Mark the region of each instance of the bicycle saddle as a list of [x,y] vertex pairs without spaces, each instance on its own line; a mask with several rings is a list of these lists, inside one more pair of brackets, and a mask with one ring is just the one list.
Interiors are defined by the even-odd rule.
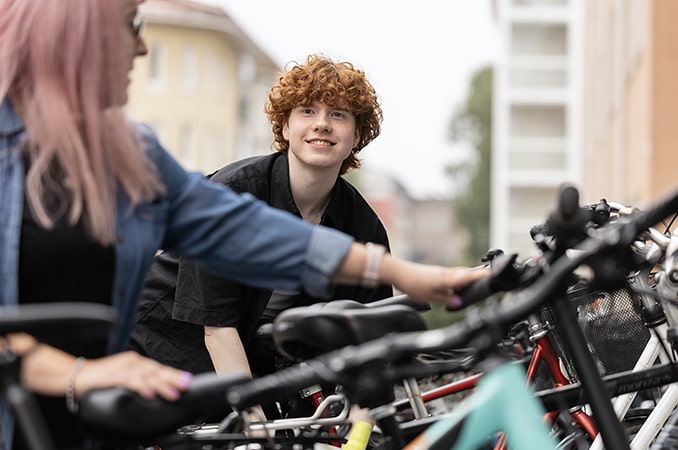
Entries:
[[175,402],[169,402],[159,398],[148,400],[126,389],[116,388],[97,390],[85,394],[79,403],[78,418],[90,434],[96,438],[125,442],[162,437],[175,432],[179,427],[206,421],[220,421],[232,411],[226,400],[226,392],[233,386],[242,382],[251,381],[248,377],[237,375],[224,376],[213,373],[203,373],[194,377],[188,390]]
[[[330,305],[334,307],[342,309],[361,308],[370,308],[394,305],[399,305],[411,307],[418,311],[427,311],[431,309],[430,304],[415,301],[411,299],[407,294],[390,297],[364,304],[353,300],[340,299],[322,303],[323,307]],[[259,338],[268,339],[273,340],[273,323],[266,323],[261,325],[255,330],[255,335]]]
[[363,306],[371,308],[376,307],[386,306],[393,305],[401,305],[410,307],[418,311],[427,311],[431,309],[431,307],[428,303],[424,303],[413,300],[406,294],[394,296],[363,304],[359,304]]
[[280,313],[273,322],[273,341],[280,352],[295,360],[303,360],[349,345],[359,344],[395,332],[421,331],[426,329],[426,325],[419,313],[410,307],[398,304],[376,307],[349,300],[339,300],[330,302],[314,304],[306,307],[293,308]]

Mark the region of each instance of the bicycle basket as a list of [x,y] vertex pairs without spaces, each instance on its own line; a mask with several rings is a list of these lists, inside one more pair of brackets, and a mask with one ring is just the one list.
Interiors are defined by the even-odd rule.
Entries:
[[[613,291],[601,291],[591,292],[585,287],[577,286],[570,289],[568,293],[568,299],[576,305],[578,324],[583,333],[600,375],[608,375],[632,369],[643,351],[649,339],[650,334],[641,317],[641,307],[639,299],[628,289],[621,289]],[[557,336],[558,326],[550,310],[546,308],[542,313],[542,317],[554,326]],[[568,355],[560,354],[565,358],[568,365],[572,367]],[[562,344],[557,346],[559,353],[564,352]]]

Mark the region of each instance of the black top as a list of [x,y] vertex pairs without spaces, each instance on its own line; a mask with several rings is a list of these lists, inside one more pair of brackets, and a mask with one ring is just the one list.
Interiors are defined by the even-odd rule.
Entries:
[[[47,231],[36,223],[25,203],[22,221],[19,263],[19,300],[20,304],[56,302],[83,302],[111,304],[115,254],[112,246],[104,247],[87,236],[82,222],[70,227],[63,219],[56,223],[53,229]],[[37,395],[38,405],[45,418],[50,432],[58,448],[82,448],[84,435],[74,415],[67,411],[64,397],[57,397]],[[105,355],[106,339],[82,340],[75,341],[65,334],[47,339],[47,343],[70,353],[88,358],[97,358]],[[13,449],[27,448],[27,444],[20,431],[15,429]]]
[[[156,259],[147,278],[143,292],[136,325],[132,332],[131,348],[169,365],[196,373],[215,370],[204,344],[204,326],[225,327],[236,327],[249,357],[250,349],[248,345],[261,319],[272,292],[268,290],[255,288],[218,277],[203,269],[200,264],[184,259],[179,260],[173,255],[161,254]],[[248,192],[276,208],[301,216],[292,196],[289,179],[289,167],[286,153],[274,153],[241,160],[226,166],[211,176],[211,180],[228,186],[238,192]],[[375,242],[389,247],[386,231],[375,212],[351,184],[339,177],[331,193],[331,200],[320,224],[346,232],[360,242]],[[382,285],[375,289],[368,289],[355,286],[338,286],[332,299],[352,299],[363,303],[393,296],[392,286]],[[293,306],[308,305],[319,301],[301,292],[295,298]]]

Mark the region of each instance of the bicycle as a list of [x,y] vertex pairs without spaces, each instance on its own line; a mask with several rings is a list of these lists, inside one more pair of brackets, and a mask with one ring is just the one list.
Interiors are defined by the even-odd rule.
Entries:
[[[355,338],[349,339],[345,335],[374,333],[375,329],[374,323],[370,322],[360,323],[359,318],[354,316],[359,310],[342,308],[338,312],[331,303],[315,308],[299,308],[283,313],[278,320],[279,329],[275,336],[276,342],[281,349],[295,359],[305,359],[323,351],[335,350],[349,343],[356,344],[364,341]],[[417,394],[417,380],[410,378],[404,380],[407,397],[393,403],[396,412],[404,415],[406,408],[410,408],[414,420],[409,422],[404,418],[399,418],[399,425],[403,431],[406,426],[408,436],[430,425],[426,408],[428,402],[475,388],[482,375],[476,373],[457,381],[437,387],[431,391]],[[528,382],[536,378],[538,365],[543,362],[547,363],[549,377],[558,385],[565,385],[572,382],[562,374],[557,355],[549,340],[552,333],[545,324],[532,323],[529,332],[534,344],[529,363],[525,362]],[[425,359],[430,371],[434,365],[438,375],[461,371],[473,365],[475,349],[468,348],[455,350],[445,349],[442,360],[435,355]],[[591,440],[596,436],[597,430],[591,419],[581,409],[571,413],[574,418],[589,435]],[[313,351],[298,353],[295,349],[313,347]],[[493,267],[502,267],[495,272],[503,273],[505,265],[503,261]],[[501,345],[509,351],[512,346],[512,340]],[[549,420],[555,421],[559,414],[549,414]],[[341,322],[347,324],[345,328],[338,327],[339,317]],[[331,333],[327,329],[327,322],[332,322]],[[494,448],[504,448],[500,440]],[[507,257],[506,261],[513,261],[515,257]],[[415,388],[408,390],[413,384]]]
[[[576,374],[569,363],[562,366],[561,362],[567,362],[568,358],[557,332],[557,324],[553,319],[547,306],[537,315],[533,315],[524,323],[529,329],[529,339],[534,345],[527,362],[527,381],[533,383],[537,377],[540,366],[545,365],[546,369],[539,377],[546,376],[553,386],[567,386],[576,381]],[[583,208],[591,213],[592,225],[599,226],[612,220],[611,215],[615,217],[630,209],[620,204],[610,203],[603,200],[594,205],[588,205]],[[432,391],[422,394],[423,401],[430,401],[473,387],[480,376],[479,375],[436,388]],[[493,290],[508,290],[514,288],[510,282],[518,278],[525,269],[518,270],[514,267],[507,272],[508,263],[513,263],[515,256],[500,262],[497,274],[493,273],[494,281],[489,281],[502,288]],[[593,441],[597,434],[597,430],[593,422],[580,405],[569,412],[572,421],[588,436],[589,441]],[[546,417],[550,423],[565,420],[560,411],[550,411]],[[625,325],[634,325],[636,330],[641,327],[640,316],[628,317],[638,323],[627,320]],[[623,295],[623,291],[619,291],[617,301],[624,300],[624,305],[631,305],[631,298]],[[505,449],[505,445],[500,439],[494,449]],[[533,228],[543,234],[546,228],[542,226]],[[562,442],[575,439],[571,436],[563,436]],[[615,372],[620,370],[619,363],[616,367],[607,367]],[[493,249],[493,258],[502,252]],[[640,349],[643,343],[640,339],[635,347]],[[406,402],[402,401],[397,404],[401,409]],[[542,250],[551,250],[542,243]],[[549,254],[544,251],[544,257],[548,260]],[[517,286],[526,282],[512,283]],[[610,324],[606,323],[605,327],[610,330]],[[606,321],[610,322],[610,317],[604,317]],[[632,360],[632,355],[624,363]],[[611,317],[618,320],[619,315]],[[601,363],[598,357],[596,363]],[[627,327],[625,333],[630,332]],[[601,324],[603,318],[599,317]],[[590,342],[591,337],[587,336]]]
[[[482,341],[474,332],[492,344],[498,340],[507,325],[522,319],[549,302],[566,330],[564,336],[581,381],[577,389],[582,389],[594,415],[603,440],[609,448],[628,448],[625,432],[617,420],[606,393],[605,387],[581,333],[566,302],[554,300],[556,292],[562,294],[563,284],[574,270],[586,262],[597,276],[590,284],[593,289],[618,289],[624,285],[628,273],[641,263],[631,251],[633,242],[639,234],[676,210],[678,197],[673,197],[647,212],[634,214],[604,227],[576,244],[578,253],[568,255],[564,250],[561,257],[557,258],[546,272],[530,286],[515,294],[511,305],[499,304],[490,317],[473,316],[473,320],[466,319],[463,325],[455,325],[448,329],[428,331],[409,337],[400,337],[397,343],[379,340],[327,356],[312,366],[312,375],[292,371],[236,387],[230,398],[236,406],[243,407],[263,392],[286,383],[307,382],[314,378],[335,379],[340,377],[323,367],[339,360],[344,371],[349,367],[357,368],[379,360],[394,363],[398,357],[408,353],[437,350],[467,344],[472,340],[476,349]],[[402,375],[382,371],[381,378],[397,378]],[[437,345],[425,347],[416,343],[435,341]],[[363,347],[363,356],[349,353]],[[604,266],[620,268],[615,271],[603,271]],[[674,367],[669,367],[669,372],[675,372]]]
[[[29,333],[38,339],[53,338],[63,335],[65,331],[69,331],[69,339],[91,339],[104,337],[117,324],[117,317],[113,307],[89,303],[49,303],[0,307],[0,337],[13,333]],[[49,432],[32,393],[24,388],[20,382],[20,358],[6,345],[0,345],[0,399],[4,400],[14,415],[20,431],[24,436],[27,443],[33,450],[50,450],[55,448]],[[12,421],[4,421],[4,426],[11,426]],[[4,429],[5,434],[12,431]]]
[[[645,213],[639,213],[601,228],[576,244],[577,252],[572,254],[563,253],[529,286],[516,292],[510,303],[489,303],[478,311],[471,311],[464,321],[444,329],[414,332],[381,338],[359,345],[351,345],[310,360],[303,366],[294,366],[269,376],[250,381],[239,380],[219,388],[219,395],[226,393],[228,400],[220,407],[228,409],[227,403],[241,411],[273,393],[288,394],[318,382],[331,382],[347,387],[346,395],[353,403],[368,404],[370,400],[355,382],[376,386],[412,377],[426,376],[438,372],[439,368],[432,368],[412,359],[412,355],[468,345],[477,350],[482,360],[497,363],[496,344],[502,339],[508,326],[524,319],[548,303],[560,318],[573,318],[572,313],[561,298],[570,276],[582,264],[587,263],[598,276],[589,283],[593,289],[616,289],[624,285],[628,273],[642,263],[630,249],[640,232],[678,210],[678,197],[673,197]],[[562,408],[565,399],[573,405],[589,404],[604,442],[610,448],[629,448],[626,436],[611,407],[607,392],[616,395],[633,388],[618,382],[629,379],[639,380],[648,375],[658,386],[675,381],[677,371],[672,364],[653,367],[644,371],[618,374],[601,378],[580,330],[574,328],[576,321],[560,320],[566,330],[564,337],[581,382],[569,386],[554,388],[551,392],[539,393],[533,397]],[[459,436],[465,422],[439,416],[434,422],[458,431],[452,434],[444,433],[444,438]],[[200,438],[200,442],[234,442],[232,435],[218,434]],[[544,429],[539,416],[523,423],[531,430]],[[375,417],[392,415],[389,404],[387,408],[373,407]],[[398,435],[400,429],[382,431],[389,435],[393,433],[394,442],[399,446]],[[511,442],[521,448],[529,448],[530,442]],[[613,272],[599,270],[604,266],[620,268]],[[322,436],[310,436],[308,440],[319,442]],[[257,442],[272,442],[275,438],[271,437]],[[444,445],[459,443],[454,439]],[[519,367],[514,361],[507,366]],[[524,388],[524,377],[518,384]],[[498,368],[506,367],[503,360]]]
[[[220,377],[209,374],[197,375],[188,391],[175,404],[158,400],[148,402],[123,389],[107,390],[89,393],[82,399],[79,413],[91,434],[106,441],[118,441],[122,444],[159,445],[164,448],[191,448],[205,441],[227,443],[266,442],[265,438],[250,438],[244,434],[244,430],[254,433],[262,431],[276,433],[275,442],[285,448],[312,443],[344,442],[348,433],[348,404],[343,395],[314,396],[314,401],[319,402],[316,411],[312,416],[273,420],[261,424],[244,422],[237,416],[233,416],[224,398],[224,391],[232,384],[247,382],[247,377]],[[323,351],[327,346],[346,345],[367,340],[396,331],[425,330],[425,324],[418,311],[426,308],[425,304],[414,309],[416,304],[404,295],[366,304],[345,300],[298,309],[298,332],[313,337],[306,345],[286,346],[287,351],[297,355],[306,353]],[[295,391],[276,393],[275,397],[296,397],[300,391],[307,392],[314,383]],[[322,322],[305,320],[305,318],[320,318]],[[280,431],[292,431],[282,435]],[[259,330],[265,334],[269,330]]]

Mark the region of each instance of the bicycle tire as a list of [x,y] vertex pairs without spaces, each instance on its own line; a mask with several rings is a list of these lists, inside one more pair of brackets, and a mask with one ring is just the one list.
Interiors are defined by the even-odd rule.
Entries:
[[629,437],[629,441],[632,441],[635,436],[647,419],[653,410],[649,408],[636,408],[628,411],[622,422],[623,426],[624,425]]
[[674,410],[652,445],[650,450],[669,450],[678,449],[678,409]]

